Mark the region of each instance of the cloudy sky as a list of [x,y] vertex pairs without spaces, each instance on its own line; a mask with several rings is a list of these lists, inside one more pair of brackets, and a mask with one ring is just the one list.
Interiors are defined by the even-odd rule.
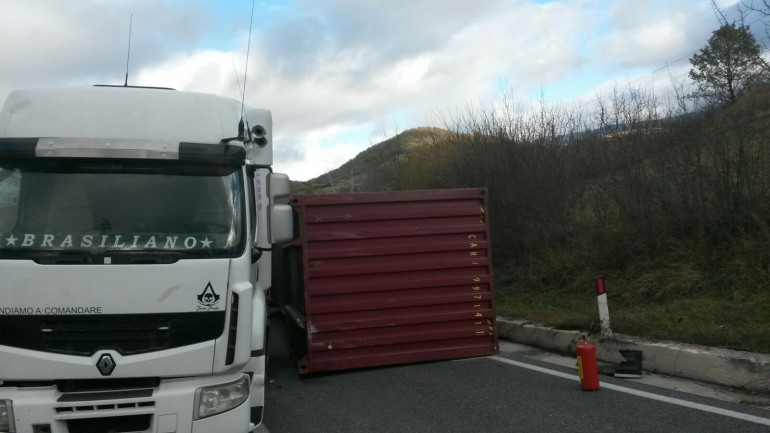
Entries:
[[[295,180],[308,180],[340,165],[368,147],[414,126],[440,125],[438,118],[474,103],[486,103],[505,93],[524,104],[542,99],[559,103],[587,100],[618,83],[665,89],[672,77],[686,79],[690,56],[703,47],[719,23],[708,0],[256,0],[250,47],[249,34],[252,0],[0,0],[0,101],[15,88],[123,84],[126,71],[129,25],[132,20],[128,83],[213,93],[240,99],[240,88],[246,80],[246,104],[273,110],[276,171],[286,172]],[[726,11],[733,10],[736,0],[717,0]],[[244,81],[248,51],[248,75]]]

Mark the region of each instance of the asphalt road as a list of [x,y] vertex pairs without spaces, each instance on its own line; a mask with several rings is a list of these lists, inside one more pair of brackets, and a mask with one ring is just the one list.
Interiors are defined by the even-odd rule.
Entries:
[[264,426],[271,433],[336,432],[344,433],[391,432],[440,433],[466,432],[770,432],[770,410],[697,396],[647,385],[630,380],[602,377],[602,389],[595,392],[581,391],[576,375],[576,370],[514,354],[493,357],[359,370],[300,377],[276,334],[270,340]]

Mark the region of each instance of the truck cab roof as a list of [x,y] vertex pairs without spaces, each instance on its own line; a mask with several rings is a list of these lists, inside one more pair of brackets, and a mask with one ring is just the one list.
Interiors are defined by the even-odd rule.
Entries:
[[[240,102],[233,99],[203,93],[177,91],[170,89],[125,87],[96,87],[30,89],[13,91],[8,97],[0,114],[0,137],[19,138],[75,138],[105,140],[116,139],[184,143],[200,143],[219,144],[223,140],[237,136],[242,107]],[[269,110],[254,109],[246,107],[244,117],[250,128],[260,124],[266,131],[268,143],[271,143],[271,114]],[[272,161],[271,145],[248,153],[248,158],[254,163],[270,165]]]

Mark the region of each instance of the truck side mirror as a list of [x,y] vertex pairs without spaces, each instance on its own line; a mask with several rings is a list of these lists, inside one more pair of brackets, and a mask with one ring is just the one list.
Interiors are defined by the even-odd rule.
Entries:
[[269,242],[272,244],[283,244],[293,240],[294,235],[293,211],[290,205],[277,204],[269,205],[269,219],[268,223],[269,237]]
[[288,197],[291,192],[291,187],[288,175],[280,173],[269,173],[267,177],[267,187],[270,203],[274,205],[276,199]]
[[267,176],[267,191],[269,196],[268,219],[268,241],[272,244],[284,244],[294,239],[294,233],[293,212],[291,206],[284,204],[275,204],[278,199],[289,197],[291,192],[291,187],[288,175],[280,173],[269,173]]

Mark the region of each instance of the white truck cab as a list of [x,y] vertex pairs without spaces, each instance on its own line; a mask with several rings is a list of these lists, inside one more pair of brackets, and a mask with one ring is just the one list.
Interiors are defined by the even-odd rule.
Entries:
[[289,193],[288,176],[272,173],[272,120],[270,111],[242,107],[238,101],[206,94],[153,88],[95,87],[27,90],[11,92],[0,114],[0,432],[29,433],[127,432],[246,432],[261,424],[264,401],[266,318],[266,292],[271,286],[270,247],[292,238],[291,208],[273,202]]

